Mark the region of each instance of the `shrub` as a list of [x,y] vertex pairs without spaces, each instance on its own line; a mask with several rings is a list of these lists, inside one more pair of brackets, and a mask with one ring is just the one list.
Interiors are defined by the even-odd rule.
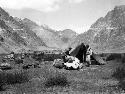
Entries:
[[109,55],[106,59],[106,61],[114,60],[119,59],[121,59],[121,54],[114,54],[116,53]]
[[57,74],[53,76],[51,75],[47,77],[45,83],[45,87],[49,87],[58,86],[64,87],[68,85],[69,85],[69,83],[66,76],[63,74]]
[[121,82],[120,80],[118,86],[119,88],[120,89],[121,89],[125,91],[125,80],[121,80]]
[[121,80],[125,78],[125,69],[123,68],[119,68],[121,67],[117,68],[114,72],[112,76],[113,77],[121,81]]
[[5,85],[10,85],[20,83],[18,84],[23,83],[24,83],[28,81],[29,81],[28,73],[23,71],[19,71],[19,72],[10,73],[6,72],[1,72],[0,75],[0,88],[1,88]]
[[121,57],[123,57],[121,59],[122,63],[125,63],[125,53],[123,53]]

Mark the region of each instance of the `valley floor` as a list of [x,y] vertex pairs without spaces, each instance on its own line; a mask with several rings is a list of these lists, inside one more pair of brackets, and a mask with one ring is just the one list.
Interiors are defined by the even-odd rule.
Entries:
[[[78,70],[71,70],[59,69],[55,68],[52,66],[52,62],[42,62],[41,64],[41,68],[33,68],[26,70],[22,70],[29,73],[29,81],[24,83],[18,83],[14,84],[6,85],[3,86],[4,89],[0,91],[0,94],[121,94],[121,92],[123,92],[118,86],[119,82],[118,80],[112,77],[112,75],[117,66],[117,64],[121,61],[111,61],[104,65],[96,66],[98,65],[92,65],[89,67],[83,67],[82,69]],[[11,70],[12,72],[14,71],[12,70]]]

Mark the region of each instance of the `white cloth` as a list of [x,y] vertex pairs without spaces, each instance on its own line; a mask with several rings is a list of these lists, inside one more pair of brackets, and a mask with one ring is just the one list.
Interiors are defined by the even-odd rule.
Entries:
[[90,57],[92,56],[88,55],[86,57],[86,61],[90,61],[92,59]]
[[71,59],[73,59],[72,62],[68,62],[64,63],[65,66],[70,68],[71,67],[75,69],[76,69],[80,66],[80,62],[79,59],[78,59],[75,57],[70,56]]
[[92,51],[90,47],[87,49],[86,60],[87,62],[91,62],[91,59]]

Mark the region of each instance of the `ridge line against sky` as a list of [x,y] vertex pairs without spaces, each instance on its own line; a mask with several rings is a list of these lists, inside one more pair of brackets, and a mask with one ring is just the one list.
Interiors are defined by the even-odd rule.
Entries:
[[98,18],[103,17],[107,14],[108,11],[112,10],[115,6],[120,5],[125,5],[125,0],[0,0],[0,6],[10,13],[10,15],[15,16],[21,18],[28,18],[40,24],[46,24],[52,28],[56,30],[71,29],[77,32],[78,33],[82,33],[88,30],[89,28]]

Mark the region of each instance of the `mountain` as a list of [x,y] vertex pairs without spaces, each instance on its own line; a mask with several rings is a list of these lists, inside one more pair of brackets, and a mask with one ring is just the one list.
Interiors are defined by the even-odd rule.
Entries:
[[23,20],[23,24],[26,24],[24,25],[31,29],[35,34],[36,32],[36,35],[40,37],[45,43],[48,47],[57,48],[65,49],[66,48],[70,46],[71,41],[73,41],[77,35],[75,32],[69,29],[66,29],[61,31],[57,31],[52,29],[48,26],[46,25],[42,25],[40,26],[38,25],[34,22],[26,18],[24,19]]
[[13,51],[15,52],[19,52],[27,50],[35,50],[50,49],[64,49],[73,45],[70,44],[77,38],[78,34],[72,30],[71,29],[67,29],[58,31],[54,30],[48,26],[46,25],[39,25],[35,22],[27,18],[22,19],[15,17],[10,16],[8,12],[7,12],[1,8],[0,9],[0,50],[3,52],[9,52]]
[[89,30],[85,32],[81,34],[80,34],[77,36],[76,37],[72,43],[71,44],[73,48],[81,44],[82,43],[87,44],[91,44],[92,41],[94,37],[93,34],[94,36],[94,32],[91,30]]
[[38,26],[40,25],[38,25],[34,22],[26,18],[24,19],[23,20],[23,24],[26,24],[24,25],[31,29],[35,34],[36,32],[36,35],[40,37],[46,44],[48,47],[59,48],[61,47],[63,43],[62,42],[60,38],[56,32],[56,31],[50,28],[46,25]]
[[29,28],[24,24],[23,25],[23,21],[21,19],[17,18],[15,18],[9,15],[6,11],[1,8],[0,9],[0,40],[1,38],[0,43],[0,49],[2,49],[4,53],[5,52],[9,52],[13,51],[15,52],[22,49],[37,49],[37,47],[42,46],[43,46],[47,47],[45,43],[44,43],[42,39],[37,36],[36,33],[35,33]]
[[[43,20],[39,23],[44,23],[44,18],[45,20],[46,16],[45,14],[44,16],[42,12],[31,9],[24,9],[20,10],[16,11],[18,10],[5,9],[15,16],[21,17],[22,19],[22,17],[25,19],[21,20],[21,23],[25,25],[25,26],[29,28],[41,39],[42,39],[45,44],[49,47],[55,48],[59,48],[64,49],[70,46],[71,42],[75,39],[72,37],[76,37],[76,33],[73,31],[69,29],[59,31],[51,29],[49,26],[45,25],[40,26],[37,24],[38,22],[36,23],[31,20],[37,20],[39,21],[39,18]],[[20,21],[20,19],[16,17],[14,18],[18,21]],[[37,17],[38,19],[36,19]]]
[[66,29],[62,31],[59,31],[57,32],[59,36],[60,36],[62,41],[65,43],[70,43],[71,42],[76,38],[77,34],[76,32],[71,30],[72,29]]
[[31,29],[38,28],[39,26],[34,22],[27,18],[24,18],[22,21],[23,24],[27,27]]
[[105,51],[106,50],[112,50],[117,49],[117,50],[122,48],[122,50],[125,46],[125,5],[120,5],[122,6],[116,6],[113,10],[109,11],[105,17],[102,17],[98,19],[95,23],[91,25],[90,29],[86,32],[82,34],[78,35],[73,44],[75,44],[75,42],[78,46],[78,43],[85,42],[85,43],[89,43],[94,49],[99,50]]

